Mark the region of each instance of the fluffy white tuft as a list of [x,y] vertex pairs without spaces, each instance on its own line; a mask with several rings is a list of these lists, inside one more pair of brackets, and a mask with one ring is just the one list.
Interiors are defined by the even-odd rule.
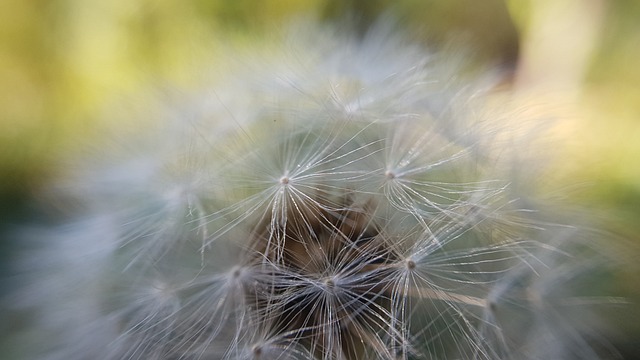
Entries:
[[288,41],[282,55],[245,59],[238,73],[204,91],[149,113],[163,115],[151,127],[69,167],[67,179],[52,187],[54,195],[75,204],[69,224],[25,233],[40,251],[20,260],[16,267],[29,270],[25,278],[29,285],[11,297],[16,309],[35,314],[23,337],[26,344],[38,344],[30,358],[55,359],[503,359],[597,359],[604,353],[616,356],[597,335],[597,321],[586,322],[597,297],[573,291],[578,279],[591,271],[595,252],[580,240],[586,232],[541,222],[547,209],[523,205],[519,198],[530,198],[523,187],[514,188],[512,174],[525,166],[502,154],[519,150],[505,147],[503,129],[482,111],[482,100],[490,94],[489,77],[472,79],[464,76],[455,55],[436,55],[408,43],[383,25],[358,41],[317,30]]

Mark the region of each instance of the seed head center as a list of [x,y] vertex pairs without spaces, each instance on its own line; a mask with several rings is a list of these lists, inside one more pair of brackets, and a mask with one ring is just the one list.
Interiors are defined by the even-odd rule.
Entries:
[[261,357],[263,350],[262,352],[262,347],[258,345],[255,345],[252,350],[254,358],[254,359],[258,359]]
[[384,174],[387,179],[391,180],[395,178],[396,176],[396,175],[393,171],[389,170],[385,171],[385,174]]
[[325,287],[330,290],[334,289],[335,285],[335,281],[332,279],[327,279],[324,282]]
[[409,258],[406,262],[406,266],[408,270],[412,270],[415,269],[416,265],[415,261],[410,259]]

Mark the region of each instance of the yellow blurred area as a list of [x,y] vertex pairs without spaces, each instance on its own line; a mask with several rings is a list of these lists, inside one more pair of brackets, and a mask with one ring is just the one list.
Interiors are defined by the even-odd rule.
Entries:
[[[29,191],[54,170],[54,160],[82,139],[99,135],[99,123],[104,107],[119,98],[145,91],[152,85],[187,86],[197,83],[203,70],[215,67],[216,51],[223,51],[221,44],[229,41],[252,46],[264,35],[282,28],[289,20],[301,14],[315,18],[336,18],[348,11],[359,13],[365,22],[391,10],[407,21],[401,22],[425,41],[459,35],[496,62],[518,61],[515,85],[523,100],[516,106],[550,107],[544,115],[566,117],[557,131],[565,141],[567,159],[558,159],[558,178],[568,182],[574,179],[598,181],[601,192],[596,198],[611,197],[613,203],[629,200],[629,207],[640,206],[640,89],[640,67],[636,65],[640,56],[640,2],[633,0],[512,0],[404,1],[244,0],[4,0],[0,6],[0,168],[2,174],[0,192]],[[557,103],[570,105],[554,114]]]
[[522,93],[529,93],[538,104],[550,104],[549,109],[556,110],[545,115],[557,117],[559,125],[557,131],[566,148],[564,155],[554,161],[555,173],[564,184],[585,182],[590,191],[582,195],[603,208],[612,207],[624,208],[633,219],[640,213],[640,86],[640,69],[637,65],[640,53],[640,2],[632,0],[513,0],[508,3],[512,11],[521,22],[521,53],[516,86]]
[[231,37],[241,39],[244,31],[255,31],[276,25],[292,14],[313,10],[318,1],[272,0],[262,1],[77,0],[6,0],[0,6],[0,170],[2,174],[1,191],[27,190],[38,183],[50,170],[61,149],[76,142],[77,137],[93,136],[103,107],[118,98],[154,85],[188,86],[198,75],[198,68],[211,68],[218,40]]

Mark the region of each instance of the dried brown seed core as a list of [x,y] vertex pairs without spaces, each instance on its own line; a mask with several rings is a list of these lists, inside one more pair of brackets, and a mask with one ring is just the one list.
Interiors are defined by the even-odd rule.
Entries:
[[[334,210],[314,205],[303,207],[299,204],[287,206],[286,221],[263,220],[257,227],[251,241],[250,261],[265,271],[268,284],[263,284],[261,293],[251,293],[252,301],[256,301],[256,308],[269,315],[270,323],[266,325],[282,334],[292,334],[307,341],[307,346],[321,354],[333,353],[337,357],[349,359],[362,358],[365,346],[381,350],[386,346],[377,332],[386,327],[384,317],[390,313],[387,280],[384,271],[384,265],[396,261],[372,219],[371,205],[357,206],[351,203]],[[336,276],[340,277],[340,288],[337,284]]]

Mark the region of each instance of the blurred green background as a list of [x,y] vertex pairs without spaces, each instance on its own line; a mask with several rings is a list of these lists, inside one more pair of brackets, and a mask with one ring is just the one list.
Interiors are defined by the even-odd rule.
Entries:
[[[538,62],[548,71],[547,59],[560,61],[568,54],[544,53],[555,48],[526,44],[530,40],[546,43],[577,31],[575,27],[561,26],[579,15],[593,32],[563,45],[571,50],[582,40],[591,42],[579,61],[584,70],[571,79],[579,89],[575,103],[580,110],[578,118],[565,132],[573,138],[568,167],[559,170],[568,178],[592,179],[600,185],[588,195],[600,204],[640,213],[640,165],[640,76],[640,2],[633,0],[514,0],[454,1],[430,0],[347,0],[343,1],[299,0],[4,0],[0,6],[0,162],[2,199],[7,199],[29,193],[47,179],[56,158],[66,151],[73,151],[74,140],[99,135],[98,113],[116,98],[132,94],[151,83],[188,86],[210,67],[221,42],[258,43],[268,33],[282,29],[289,21],[302,15],[307,19],[337,20],[351,13],[354,25],[363,28],[380,14],[393,14],[418,38],[433,46],[454,40],[473,50],[479,59],[517,69],[525,56],[528,64]],[[9,203],[2,201],[6,212]]]
[[[149,89],[154,84],[187,88],[198,85],[203,73],[215,66],[215,58],[230,43],[243,46],[264,45],[269,34],[283,29],[291,21],[346,21],[361,32],[381,14],[395,16],[415,39],[435,48],[456,45],[471,51],[478,63],[501,66],[509,75],[504,84],[522,96],[508,100],[513,109],[534,109],[532,116],[561,118],[554,133],[565,146],[553,160],[545,185],[607,217],[609,230],[634,249],[629,254],[639,254],[640,234],[640,70],[640,0],[346,0],[3,0],[0,6],[0,218],[0,224],[18,223],[25,215],[28,202],[57,170],[59,160],[76,152],[91,139],[99,139],[105,122],[104,107]],[[634,260],[621,281],[637,284],[638,266]],[[2,256],[10,256],[6,242],[1,241]],[[635,285],[627,285],[627,291],[640,294]]]

